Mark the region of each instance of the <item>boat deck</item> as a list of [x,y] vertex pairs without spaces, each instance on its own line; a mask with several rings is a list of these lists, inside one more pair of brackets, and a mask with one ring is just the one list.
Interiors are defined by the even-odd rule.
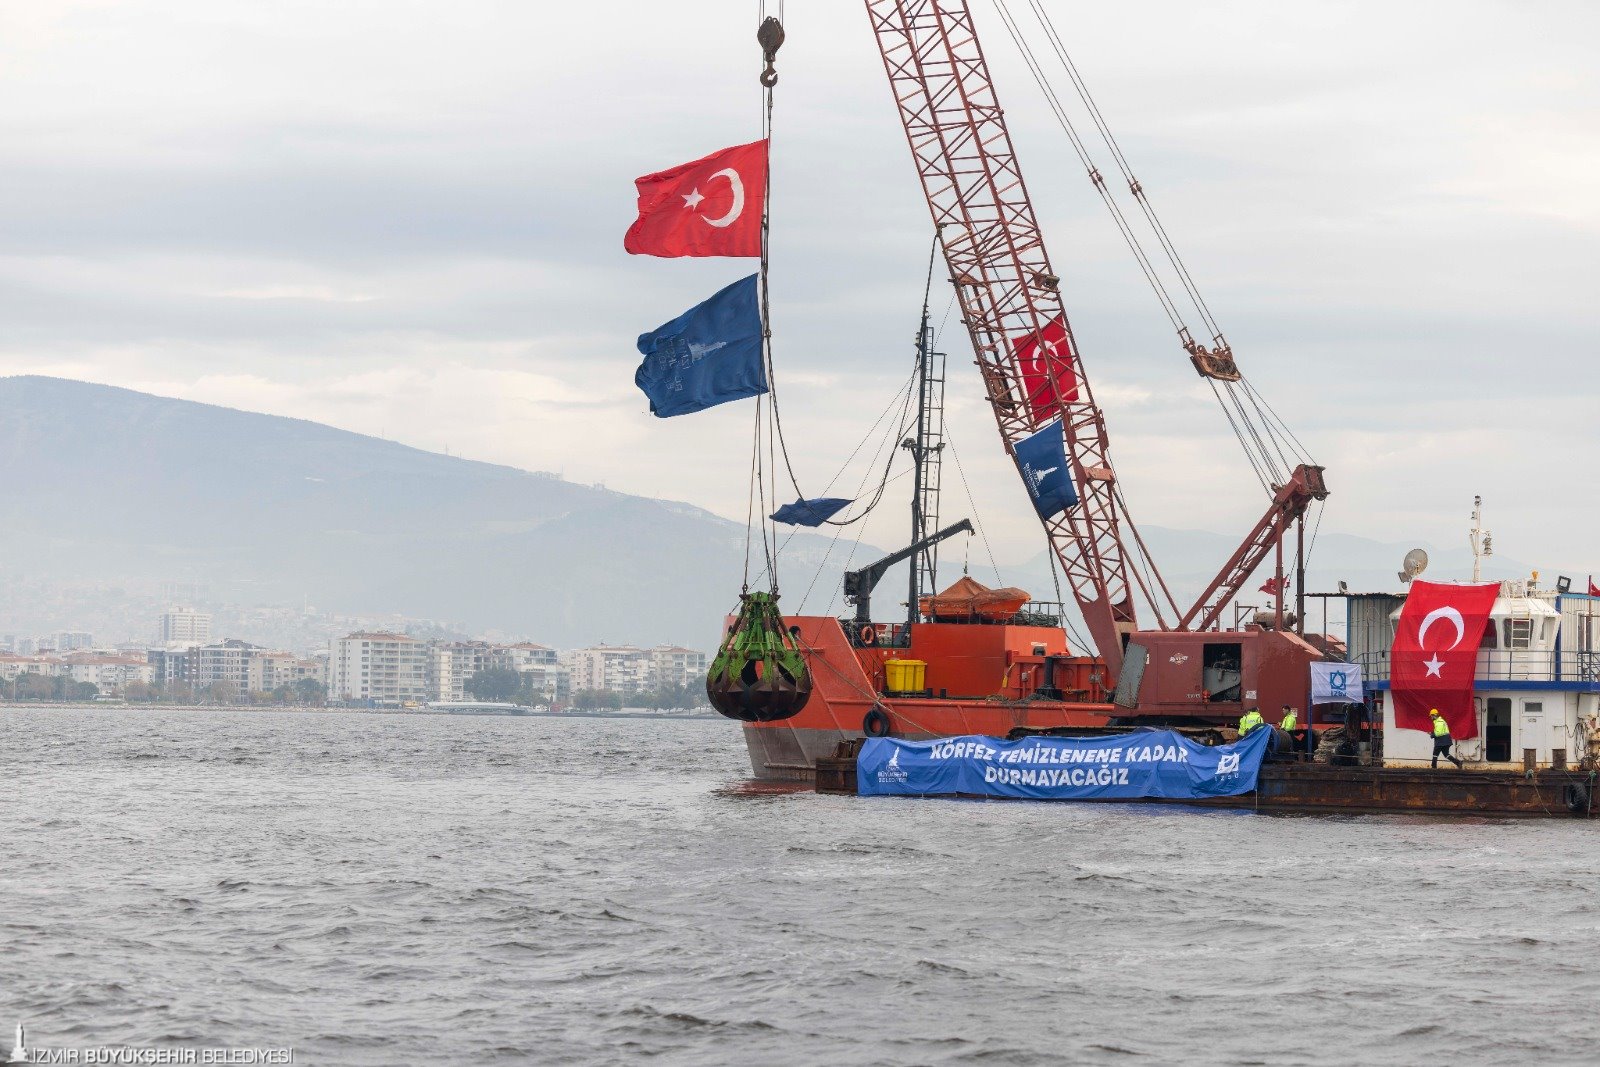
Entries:
[[[1522,771],[1393,768],[1377,766],[1339,766],[1307,762],[1263,764],[1259,773],[1255,792],[1239,796],[1180,801],[1153,799],[1076,801],[1096,803],[1171,803],[1280,812],[1366,814],[1370,813],[1578,818],[1593,819],[1597,816],[1596,773],[1579,769]],[[860,742],[845,742],[836,754],[816,761],[816,792],[853,795],[857,792],[856,761]]]

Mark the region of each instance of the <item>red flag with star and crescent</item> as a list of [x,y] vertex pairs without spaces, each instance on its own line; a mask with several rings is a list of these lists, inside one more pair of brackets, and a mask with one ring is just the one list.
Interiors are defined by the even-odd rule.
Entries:
[[1078,394],[1073,355],[1066,325],[1062,318],[1055,317],[1039,330],[1012,338],[1011,342],[1018,364],[1033,426],[1039,427],[1061,415],[1061,404],[1077,401]]
[[1431,732],[1429,710],[1437,707],[1448,723],[1453,739],[1464,740],[1479,736],[1472,700],[1477,653],[1500,588],[1498,583],[1455,585],[1413,580],[1399,619],[1392,653],[1391,688],[1395,702],[1396,727]]
[[761,228],[767,177],[768,141],[764,140],[727,148],[697,160],[637,179],[638,217],[625,234],[624,248],[628,253],[667,257],[758,257],[761,253]]

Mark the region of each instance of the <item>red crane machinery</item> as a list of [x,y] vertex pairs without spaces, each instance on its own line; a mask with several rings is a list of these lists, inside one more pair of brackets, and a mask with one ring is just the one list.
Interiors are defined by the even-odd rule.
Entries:
[[[1281,593],[1274,625],[1218,632],[1222,612],[1270,551],[1277,550],[1280,578],[1284,536],[1327,491],[1320,467],[1305,460],[1293,437],[1245,380],[1221,334],[1043,10],[1029,1],[1180,280],[1212,334],[1212,347],[1196,343],[1067,118],[1040,62],[1002,0],[997,8],[1154,287],[1196,372],[1213,388],[1271,500],[1264,516],[1191,608],[1179,608],[1132,522],[1112,463],[1104,414],[1094,399],[1003,114],[967,0],[864,0],[1002,440],[1008,452],[1041,423],[1037,408],[1061,412],[1068,454],[1080,498],[1079,506],[1042,522],[1099,654],[1118,683],[1116,700],[1129,714],[1215,721],[1250,705],[1300,704],[1306,688],[1306,664],[1320,653],[1285,628]],[[1048,375],[1019,361],[1019,342],[1048,361]],[[1151,609],[1156,627],[1140,630],[1133,589]],[[1046,343],[1064,334],[1065,345]]]

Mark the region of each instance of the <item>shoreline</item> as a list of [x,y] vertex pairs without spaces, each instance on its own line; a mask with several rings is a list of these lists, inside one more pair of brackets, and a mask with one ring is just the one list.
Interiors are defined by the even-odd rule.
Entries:
[[686,712],[643,709],[601,710],[492,712],[447,711],[424,708],[411,709],[339,707],[320,705],[199,704],[59,702],[46,701],[14,702],[0,701],[0,710],[115,711],[133,712],[152,711],[178,711],[187,712],[220,711],[281,713],[346,714],[463,717],[703,721],[717,721],[722,718],[710,709]]

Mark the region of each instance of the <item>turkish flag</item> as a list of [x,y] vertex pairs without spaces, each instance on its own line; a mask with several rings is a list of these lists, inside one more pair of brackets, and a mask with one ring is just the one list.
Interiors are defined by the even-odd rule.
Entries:
[[1450,585],[1413,580],[1400,616],[1392,654],[1391,687],[1395,699],[1396,727],[1431,732],[1429,710],[1437,707],[1448,723],[1453,739],[1464,740],[1479,736],[1472,701],[1477,653],[1500,587],[1498,583]]
[[1290,583],[1290,580],[1286,578],[1281,580],[1278,577],[1274,576],[1268,578],[1264,584],[1260,587],[1260,591],[1275,596],[1280,596]]
[[1597,586],[1591,574],[1589,581],[1589,595],[1593,597],[1600,597],[1600,586]]
[[1064,321],[1058,316],[1038,331],[1013,338],[1011,342],[1019,367],[1033,426],[1038,427],[1062,415],[1060,404],[1077,400],[1078,392],[1074,368],[1074,359]]
[[761,232],[765,201],[768,142],[764,140],[728,148],[689,163],[636,179],[639,217],[626,232],[624,246],[627,253],[668,257],[758,257],[761,253]]

